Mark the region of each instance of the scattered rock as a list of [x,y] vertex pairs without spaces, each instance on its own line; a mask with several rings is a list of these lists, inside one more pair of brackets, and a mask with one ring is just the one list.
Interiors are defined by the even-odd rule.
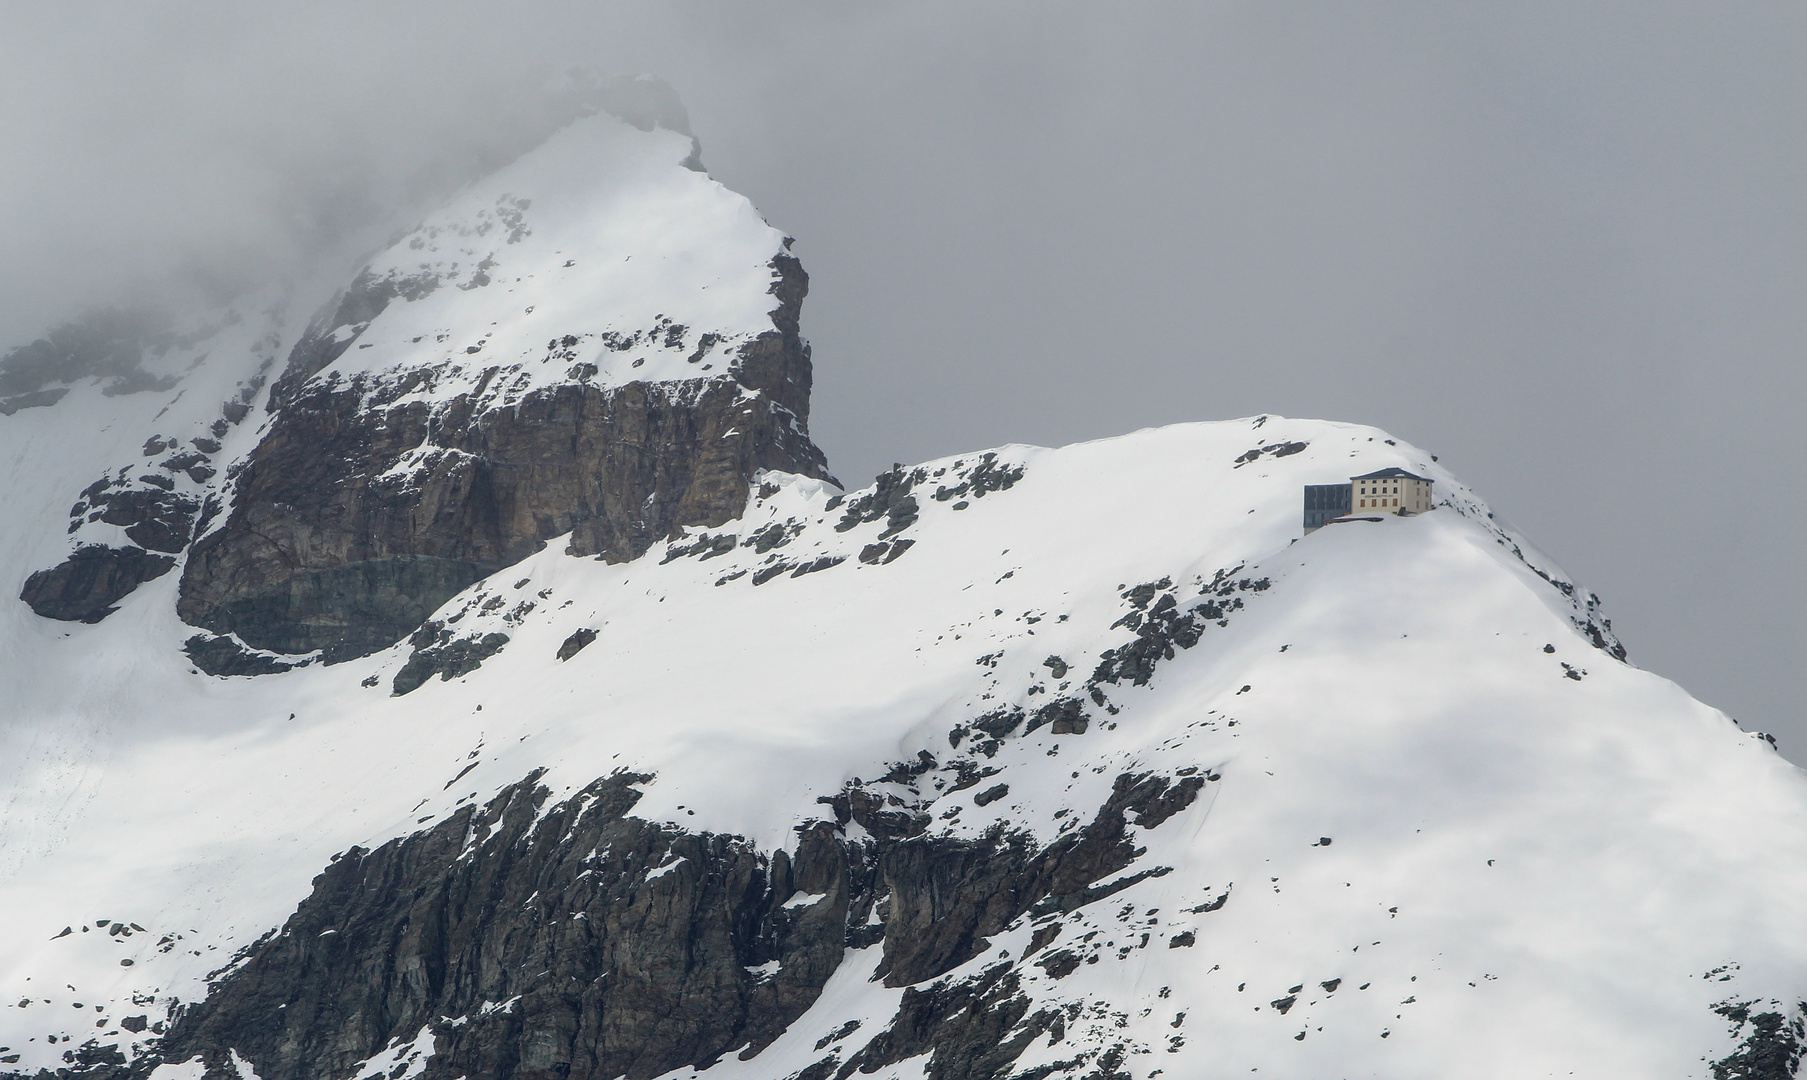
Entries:
[[415,649],[392,682],[392,696],[400,696],[412,692],[436,674],[444,681],[470,674],[479,668],[482,662],[499,651],[510,639],[507,634],[497,632],[455,639],[443,623],[434,620],[422,626],[409,640]]
[[557,658],[561,661],[568,660],[596,639],[597,633],[594,629],[586,628],[580,628],[566,638],[557,651]]
[[1296,454],[1307,448],[1308,442],[1284,442],[1265,445],[1248,451],[1236,458],[1233,468],[1238,468],[1255,461],[1264,456],[1279,458]]

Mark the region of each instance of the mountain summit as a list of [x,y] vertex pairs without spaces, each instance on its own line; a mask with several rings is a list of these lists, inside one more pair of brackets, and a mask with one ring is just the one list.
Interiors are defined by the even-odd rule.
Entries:
[[[152,1080],[477,1080],[1231,1077],[1786,1077],[1798,1063],[1807,979],[1807,782],[1764,741],[1626,660],[1598,604],[1430,456],[1371,427],[1268,416],[1164,428],[1056,449],[1012,445],[893,469],[856,492],[841,489],[807,434],[811,360],[798,323],[808,280],[781,233],[700,169],[689,134],[628,108],[584,117],[436,210],[321,292],[256,296],[181,331],[118,316],[63,329],[0,360],[0,437],[12,466],[0,558],[21,602],[0,606],[5,802],[0,839],[0,1076]],[[1435,506],[1415,516],[1343,520],[1304,534],[1302,492],[1391,469],[1422,480]]]

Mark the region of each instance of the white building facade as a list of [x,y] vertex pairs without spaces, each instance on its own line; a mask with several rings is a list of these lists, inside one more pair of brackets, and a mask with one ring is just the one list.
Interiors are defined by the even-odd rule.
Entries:
[[1432,507],[1433,481],[1394,467],[1351,478],[1350,514],[1357,515],[1378,513],[1415,514],[1429,511]]

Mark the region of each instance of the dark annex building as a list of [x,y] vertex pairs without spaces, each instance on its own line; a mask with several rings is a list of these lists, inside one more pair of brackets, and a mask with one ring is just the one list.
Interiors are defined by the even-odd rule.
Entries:
[[1348,483],[1321,485],[1305,485],[1304,490],[1304,527],[1307,532],[1313,531],[1335,518],[1348,514],[1351,510],[1352,494],[1352,485]]

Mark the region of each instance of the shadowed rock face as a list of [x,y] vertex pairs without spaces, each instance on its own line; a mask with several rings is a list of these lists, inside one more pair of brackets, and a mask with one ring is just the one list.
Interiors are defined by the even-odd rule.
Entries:
[[571,532],[570,553],[619,561],[633,558],[680,526],[721,524],[744,511],[751,476],[763,468],[826,477],[826,460],[805,434],[810,380],[809,349],[797,334],[797,314],[808,280],[794,259],[779,258],[774,329],[745,347],[731,372],[714,378],[600,388],[581,381],[545,388],[506,405],[480,408],[470,393],[437,403],[405,399],[430,384],[431,371],[310,384],[294,378],[321,358],[298,345],[282,406],[237,480],[232,511],[221,528],[197,542],[183,571],[178,611],[183,620],[262,648],[291,654],[322,650],[328,663],[368,654],[407,636],[439,605],[466,586],[529,555],[550,538]]
[[55,568],[38,571],[28,577],[20,596],[39,616],[66,621],[98,622],[116,609],[112,606],[143,582],[159,577],[174,567],[176,561],[168,555],[157,555],[135,547],[118,548],[91,546],[78,549]]
[[[424,1057],[424,1080],[482,1076],[491,1080],[645,1080],[684,1066],[705,1067],[729,1052],[753,1058],[814,1004],[849,949],[882,947],[890,986],[907,986],[895,1016],[822,1054],[801,1076],[846,1080],[925,1053],[935,1080],[996,1080],[1036,1038],[1062,1029],[1060,1009],[1035,1006],[1019,975],[1060,932],[1056,916],[1022,956],[958,979],[943,976],[986,950],[989,937],[1026,912],[1062,913],[1097,903],[1164,866],[1118,877],[1140,854],[1126,825],[1155,828],[1193,803],[1204,780],[1124,774],[1090,823],[1040,849],[1027,835],[1000,831],[975,842],[925,834],[928,814],[897,809],[857,784],[823,800],[835,816],[799,826],[795,852],[762,850],[743,837],[693,832],[631,816],[642,775],[604,777],[554,806],[536,774],[424,831],[334,860],[284,927],[249,948],[204,1000],[185,1009],[141,1069],[200,1056],[224,1079],[229,1051],[241,1054],[264,1080],[322,1080],[381,1071],[355,1065],[399,1045]],[[71,1073],[85,1080],[126,1080],[121,1063]],[[1115,1076],[1108,1051],[1086,1077]],[[1088,1062],[1083,1052],[1057,1071],[1077,1077]]]
[[[639,796],[630,785],[646,778],[619,774],[534,817],[547,792],[529,780],[506,790],[483,809],[469,807],[431,830],[372,851],[353,850],[327,868],[283,931],[254,947],[247,964],[171,1033],[165,1058],[238,1050],[269,1080],[306,1080],[343,1075],[393,1039],[410,1040],[428,1025],[441,1040],[433,1076],[647,1078],[747,1046],[763,1047],[812,1004],[841,960],[851,901],[869,911],[873,896],[848,870],[862,862],[861,850],[823,822],[801,833],[796,854],[761,852],[741,838],[692,833],[626,816]],[[784,906],[798,892],[821,897],[808,905]]]

